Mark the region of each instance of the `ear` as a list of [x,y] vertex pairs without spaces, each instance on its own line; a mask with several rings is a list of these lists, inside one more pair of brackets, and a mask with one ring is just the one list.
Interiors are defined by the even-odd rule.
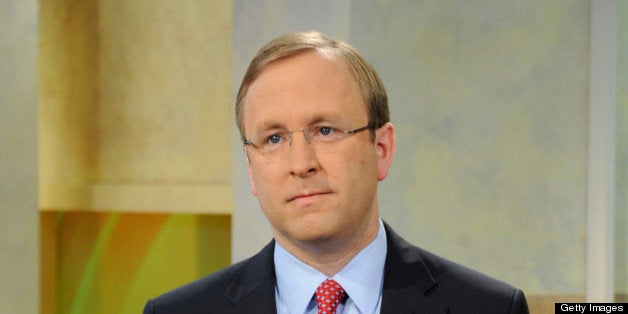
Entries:
[[383,181],[387,176],[394,156],[395,150],[395,131],[394,127],[392,123],[388,122],[381,127],[376,131],[376,137],[375,141],[377,158],[377,177],[378,181]]
[[252,194],[257,197],[257,193],[254,182],[253,177],[250,159],[248,153],[245,146],[244,148],[243,146],[243,152],[245,155],[246,160],[247,170],[249,176],[250,186],[251,184]]

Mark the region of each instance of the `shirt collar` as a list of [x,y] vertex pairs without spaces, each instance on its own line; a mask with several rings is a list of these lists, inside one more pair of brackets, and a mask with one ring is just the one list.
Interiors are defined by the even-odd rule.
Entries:
[[[385,229],[381,220],[379,220],[379,229],[376,238],[365,248],[360,252],[337,274],[331,278],[340,284],[361,313],[374,313],[380,301],[382,292],[384,266],[387,249]],[[286,305],[290,307],[291,312],[298,313],[305,313],[317,287],[329,277],[304,263],[285,250],[280,244],[276,243],[274,253],[274,259],[277,282],[276,293],[280,295]]]

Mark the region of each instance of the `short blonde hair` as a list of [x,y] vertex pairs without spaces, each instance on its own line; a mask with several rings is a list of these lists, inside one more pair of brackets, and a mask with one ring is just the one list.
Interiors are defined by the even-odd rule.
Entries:
[[317,31],[308,31],[285,34],[272,40],[260,49],[251,62],[242,80],[237,96],[235,106],[236,123],[243,141],[245,140],[245,132],[243,120],[243,103],[249,87],[265,69],[272,62],[309,51],[330,52],[339,56],[344,60],[352,71],[361,92],[362,97],[367,107],[369,124],[374,125],[375,130],[390,121],[390,116],[386,91],[382,81],[374,68],[355,49],[345,42],[333,39]]

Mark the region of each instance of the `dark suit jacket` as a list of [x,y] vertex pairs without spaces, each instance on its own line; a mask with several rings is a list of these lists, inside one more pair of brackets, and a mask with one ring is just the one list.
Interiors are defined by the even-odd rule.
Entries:
[[[410,244],[397,235],[389,226],[385,224],[388,249],[386,258],[381,313],[480,313],[484,314],[529,313],[523,292],[507,284],[442,258]],[[144,309],[144,314],[173,313],[276,313],[275,299],[274,240],[255,256],[148,301]]]

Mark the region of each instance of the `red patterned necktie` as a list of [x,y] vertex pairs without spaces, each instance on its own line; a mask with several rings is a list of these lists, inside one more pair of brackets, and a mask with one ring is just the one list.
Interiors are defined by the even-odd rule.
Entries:
[[317,289],[315,294],[318,310],[318,314],[336,314],[336,309],[339,303],[340,303],[346,298],[346,294],[342,286],[332,279],[326,279]]

